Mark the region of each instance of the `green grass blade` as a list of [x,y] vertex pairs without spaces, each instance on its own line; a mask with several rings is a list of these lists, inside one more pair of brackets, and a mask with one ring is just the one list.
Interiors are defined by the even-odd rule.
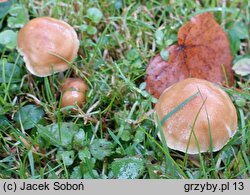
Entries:
[[161,125],[162,125],[172,116],[177,112],[180,110],[187,104],[192,100],[198,95],[198,92],[194,94],[185,100],[180,104],[177,106],[167,114],[165,115],[161,121]]

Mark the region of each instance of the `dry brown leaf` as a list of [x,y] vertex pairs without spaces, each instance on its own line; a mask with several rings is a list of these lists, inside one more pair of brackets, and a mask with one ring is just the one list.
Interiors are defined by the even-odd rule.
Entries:
[[167,48],[170,54],[168,61],[164,61],[159,54],[154,57],[149,64],[146,71],[146,76],[147,90],[157,99],[166,88],[179,81],[189,77],[193,77],[208,80],[215,83],[226,84],[228,80],[228,85],[232,85],[234,81],[234,77],[231,66],[232,60],[233,60],[227,35],[216,21],[211,13],[204,13],[194,17],[186,24],[179,29],[178,34],[178,45],[173,45]]

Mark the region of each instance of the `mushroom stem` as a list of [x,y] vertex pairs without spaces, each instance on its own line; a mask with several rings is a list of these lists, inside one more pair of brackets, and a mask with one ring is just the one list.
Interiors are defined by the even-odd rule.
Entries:
[[63,81],[65,77],[64,78],[64,73],[63,72],[59,72],[58,74],[58,78],[59,82],[62,82]]

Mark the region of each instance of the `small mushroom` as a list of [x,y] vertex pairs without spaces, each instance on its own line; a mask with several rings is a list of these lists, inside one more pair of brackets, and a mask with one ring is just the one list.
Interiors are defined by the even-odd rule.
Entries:
[[77,35],[75,31],[70,25],[63,21],[58,20],[50,17],[39,17],[31,20],[19,31],[17,41],[17,48],[20,53],[23,57],[27,68],[32,74],[40,77],[44,77],[59,72],[63,72],[69,68],[69,62],[72,62],[77,55],[78,50],[79,46],[79,41]]
[[67,78],[64,82],[61,87],[62,98],[61,107],[64,107],[77,104],[79,107],[83,107],[82,106],[86,100],[86,96],[85,95],[88,88],[87,85],[82,79],[78,78]]
[[[237,130],[237,115],[236,110],[230,98],[224,91],[214,84],[205,80],[193,78],[189,78],[181,81],[169,87],[163,92],[155,106],[155,110],[162,123],[162,127],[167,144],[170,148],[191,154],[196,154],[200,152],[205,152],[209,151],[211,145],[213,151],[217,151],[221,149],[235,133]],[[183,102],[187,103],[182,107],[169,118],[165,121],[164,117],[179,106]]]

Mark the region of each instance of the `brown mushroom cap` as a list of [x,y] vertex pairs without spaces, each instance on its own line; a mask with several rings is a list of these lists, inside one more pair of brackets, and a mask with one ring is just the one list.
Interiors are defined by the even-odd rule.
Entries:
[[62,97],[61,107],[64,107],[77,104],[80,108],[83,105],[86,99],[86,98],[85,94],[88,88],[87,85],[82,79],[78,78],[67,78],[64,82],[61,87]]
[[61,91],[63,92],[71,90],[75,90],[79,92],[83,92],[83,93],[87,91],[88,87],[86,83],[80,78],[69,78],[65,79],[61,87]]
[[[179,151],[186,152],[187,146],[188,148],[187,153],[191,154],[195,154],[199,153],[195,137],[196,136],[200,149],[200,152],[205,152],[210,150],[210,136],[209,132],[211,132],[212,150],[217,151],[221,149],[235,133],[237,129],[237,115],[236,110],[229,96],[221,89],[214,84],[208,81],[194,78],[190,78],[181,81],[173,85],[165,90],[160,97],[155,107],[155,110],[161,120],[171,111],[190,97],[196,93],[198,94],[178,111],[171,116],[162,126],[168,147]],[[193,128],[195,136],[191,133]],[[190,141],[189,140],[190,134],[191,136]],[[197,120],[195,121],[196,116]]]
[[31,20],[19,31],[17,41],[17,48],[20,53],[23,57],[26,64],[27,69],[33,74],[37,76],[42,77],[50,75],[54,73],[65,71],[69,68],[69,64],[67,62],[72,62],[77,55],[78,50],[79,46],[79,41],[77,35],[75,31],[70,25],[63,21],[48,17],[39,17]]
[[81,92],[75,91],[65,91],[63,94],[62,98],[61,107],[64,107],[73,105],[77,104],[80,108],[82,106],[86,99],[85,94]]

